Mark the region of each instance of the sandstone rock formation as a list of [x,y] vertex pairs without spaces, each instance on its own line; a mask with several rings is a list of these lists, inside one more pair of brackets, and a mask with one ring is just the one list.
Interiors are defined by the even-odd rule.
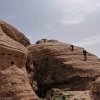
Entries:
[[[38,43],[34,45],[31,45],[27,47],[30,52],[28,59],[31,59],[34,65],[35,69],[35,77],[34,77],[37,81],[39,89],[38,94],[38,95],[43,96],[47,93],[45,92],[51,88],[59,88],[63,89],[65,88],[69,90],[70,91],[82,91],[91,90],[96,80],[96,79],[100,77],[100,59],[94,55],[90,53],[87,54],[87,60],[85,59],[84,58],[83,52],[84,48],[76,47],[75,45],[73,52],[71,49],[70,44],[67,44],[59,42],[49,42],[46,40],[47,42]],[[100,88],[99,89],[100,91]]]
[[38,44],[50,42],[54,42],[52,43],[56,42],[60,42],[57,40],[52,40],[43,39],[39,40],[35,43]]
[[[30,84],[29,83],[29,82],[26,70],[25,68],[26,60],[28,52],[27,48],[12,39],[5,34],[3,30],[2,32],[3,27],[0,27],[0,100],[38,100],[38,98],[34,92]],[[9,24],[8,26],[4,26],[6,27],[10,27]],[[13,30],[12,30],[10,31],[15,31]],[[7,32],[9,33],[8,30]],[[15,33],[16,35],[16,32]]]
[[98,78],[97,78],[93,86],[92,91],[94,95],[93,95],[95,100],[100,100],[100,77]]
[[46,98],[48,100],[48,99],[51,100],[93,100],[91,91],[87,90],[88,91],[68,91],[65,89],[57,89],[55,88],[49,91],[48,92]]
[[17,29],[3,21],[0,20],[0,26],[2,29],[2,30],[5,34],[13,39],[18,42],[25,46],[31,45],[30,44],[30,42],[27,37],[24,37],[26,36],[17,30]]
[[[0,100],[39,100],[37,96],[41,97],[45,97],[46,96],[45,100],[61,99],[65,100],[66,97],[69,100],[100,100],[100,59],[96,56],[88,52],[86,52],[84,48],[79,47],[64,43],[60,42],[56,40],[50,40],[44,39],[37,41],[35,45],[30,45],[30,43],[28,39],[20,32],[16,29],[10,25],[0,20]],[[54,90],[54,91],[53,97],[51,94],[53,93],[52,90]],[[52,88],[57,88],[56,91]],[[71,93],[71,98],[69,97],[70,95]],[[35,93],[36,91],[37,95]],[[60,96],[58,96],[59,93]],[[66,95],[65,97],[63,96]],[[81,99],[79,98],[82,97]],[[56,94],[57,91],[57,95]]]

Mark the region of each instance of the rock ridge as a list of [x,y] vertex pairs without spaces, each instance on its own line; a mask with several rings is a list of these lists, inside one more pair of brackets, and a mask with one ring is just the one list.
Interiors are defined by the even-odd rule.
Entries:
[[13,39],[18,42],[25,46],[26,46],[30,45],[30,41],[29,40],[24,34],[20,32],[15,28],[9,24],[1,20],[0,21],[0,27],[4,33],[5,34]]
[[[58,40],[54,40],[42,39],[31,45],[29,39],[20,32],[17,29],[3,21],[0,20],[0,100],[49,100],[60,99],[67,100],[65,99],[72,100],[99,100],[100,98],[100,58],[91,53],[87,52],[84,48],[65,43],[59,42]],[[82,97],[81,99],[79,98]],[[41,98],[43,99],[38,99]]]
[[[88,52],[87,53],[87,60],[84,60],[84,56],[83,51],[84,50],[86,49],[80,47],[74,46],[74,50],[72,52],[71,44],[63,43],[58,41],[56,42],[45,42],[32,45],[31,45],[27,47],[30,52],[29,53],[29,59],[31,59],[33,61],[36,73],[34,78],[35,78],[38,84],[38,86],[40,90],[38,91],[40,96],[44,91],[43,97],[46,91],[50,90],[50,88],[69,89],[69,91],[79,91],[92,90],[92,88],[94,85],[96,81],[100,76],[100,59],[96,56]],[[98,91],[99,93],[100,88],[99,87]],[[99,100],[97,99],[96,99],[94,100]],[[97,90],[96,87],[95,89]]]
[[0,28],[0,100],[39,100],[37,96],[33,90],[29,82],[29,81],[26,69],[26,63],[28,52],[27,48],[18,42],[14,40],[5,34],[4,33]]

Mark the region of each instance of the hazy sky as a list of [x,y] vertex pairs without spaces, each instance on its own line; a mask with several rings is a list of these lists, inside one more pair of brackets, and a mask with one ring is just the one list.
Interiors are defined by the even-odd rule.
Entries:
[[0,0],[0,19],[1,19],[9,23],[14,26],[28,37],[31,41],[31,43],[35,43],[38,40],[42,38],[52,39],[56,39],[60,41],[69,43],[83,47],[100,57],[100,51],[99,53],[100,47],[100,0]]

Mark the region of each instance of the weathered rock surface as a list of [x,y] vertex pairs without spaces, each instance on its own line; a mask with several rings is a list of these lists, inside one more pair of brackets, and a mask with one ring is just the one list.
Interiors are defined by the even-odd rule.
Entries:
[[42,39],[40,40],[39,40],[35,43],[38,44],[50,42],[54,43],[55,41],[55,43],[60,41],[56,40],[52,40]]
[[27,74],[25,67],[26,61],[28,50],[24,46],[17,42],[12,39],[6,35],[5,34],[2,30],[1,26],[0,29],[0,100],[38,100],[38,98],[34,92],[30,84],[29,83],[28,77]]
[[98,78],[97,78],[93,86],[92,91],[94,95],[94,99],[96,100],[100,100],[100,77]]
[[69,91],[65,89],[54,89],[56,88],[53,89],[49,91],[48,92],[46,98],[48,100],[48,99],[51,100],[93,100],[92,94],[91,91],[87,90],[88,91]]
[[17,30],[17,29],[3,21],[0,20],[0,27],[4,33],[5,34],[13,39],[18,42],[25,46],[26,46],[30,45],[30,42],[28,38],[26,37],[24,37],[26,36]]
[[[88,52],[86,57],[84,57],[83,52],[84,48],[78,47],[69,44],[58,42],[60,41],[54,40],[50,40],[44,39],[37,41],[35,45],[30,45],[30,43],[28,39],[20,32],[16,29],[10,25],[0,20],[0,100],[39,100],[37,96],[34,91],[41,97],[46,97],[47,100],[57,99],[58,100],[59,98],[65,100],[64,98],[66,98],[69,100],[100,100],[100,59],[96,56]],[[54,88],[58,88],[59,91],[56,97],[56,93],[53,94],[53,97],[50,97],[52,93],[51,89]],[[70,95],[71,93],[71,98],[69,97]],[[38,88],[36,87],[38,84]],[[66,91],[64,90],[62,89],[66,89]],[[62,96],[67,95],[64,97]],[[81,99],[79,98],[82,97]]]
[[37,44],[28,46],[28,50],[30,51],[29,58],[30,59],[33,61],[35,68],[36,73],[34,78],[37,80],[38,86],[40,90],[39,91],[40,94],[45,94],[45,90],[47,89],[54,88],[66,88],[71,91],[80,91],[91,90],[91,89],[95,82],[98,77],[100,77],[100,59],[94,55],[90,53],[87,54],[87,59],[85,62],[83,52],[84,48],[76,47],[75,45],[73,52],[71,49],[70,44],[67,44],[59,42],[42,42],[38,43]]

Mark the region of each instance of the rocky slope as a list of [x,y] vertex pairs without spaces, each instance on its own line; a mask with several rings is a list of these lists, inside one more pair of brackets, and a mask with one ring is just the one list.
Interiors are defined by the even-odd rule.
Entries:
[[6,35],[5,34],[2,30],[2,27],[0,27],[0,100],[38,100],[38,98],[32,88],[29,82],[27,74],[26,69],[25,70],[27,56],[28,52],[27,48],[22,45],[19,43],[15,41]]
[[[62,43],[56,40],[50,40],[44,39],[37,41],[35,45],[30,45],[30,43],[28,39],[20,32],[16,29],[10,25],[2,21],[0,21],[0,100],[39,100],[38,96],[44,98],[45,96],[45,100],[56,100],[60,99],[65,100],[65,99],[72,100],[100,100],[100,59],[96,56],[88,52],[86,52],[84,48],[79,47],[64,43]],[[36,91],[37,95],[35,93]]]
[[29,40],[25,35],[20,32],[15,28],[7,23],[1,20],[0,21],[0,26],[2,29],[2,30],[5,34],[13,39],[18,42],[25,46],[26,46],[30,45],[30,41]]
[[[35,73],[36,73],[34,77],[38,84],[39,89],[38,94],[40,96],[44,96],[49,89],[54,88],[59,88],[63,89],[65,88],[69,90],[70,91],[80,91],[91,90],[94,85],[95,83],[96,85],[96,81],[100,76],[100,59],[94,55],[90,53],[87,53],[87,60],[84,58],[83,51],[85,49],[78,47],[75,46],[73,51],[70,49],[72,49],[70,45],[71,44],[67,44],[59,42],[48,41],[44,41],[44,42],[37,43],[36,45],[31,45],[27,47],[30,52],[29,57],[27,58],[31,59],[34,65],[35,69]],[[98,93],[97,92],[97,88],[95,93],[100,94],[100,87],[98,89]],[[100,86],[100,81],[97,83],[99,84],[98,86]],[[95,86],[96,88],[97,86],[97,85]],[[98,96],[100,95],[95,95]],[[97,100],[99,99],[94,99]]]

